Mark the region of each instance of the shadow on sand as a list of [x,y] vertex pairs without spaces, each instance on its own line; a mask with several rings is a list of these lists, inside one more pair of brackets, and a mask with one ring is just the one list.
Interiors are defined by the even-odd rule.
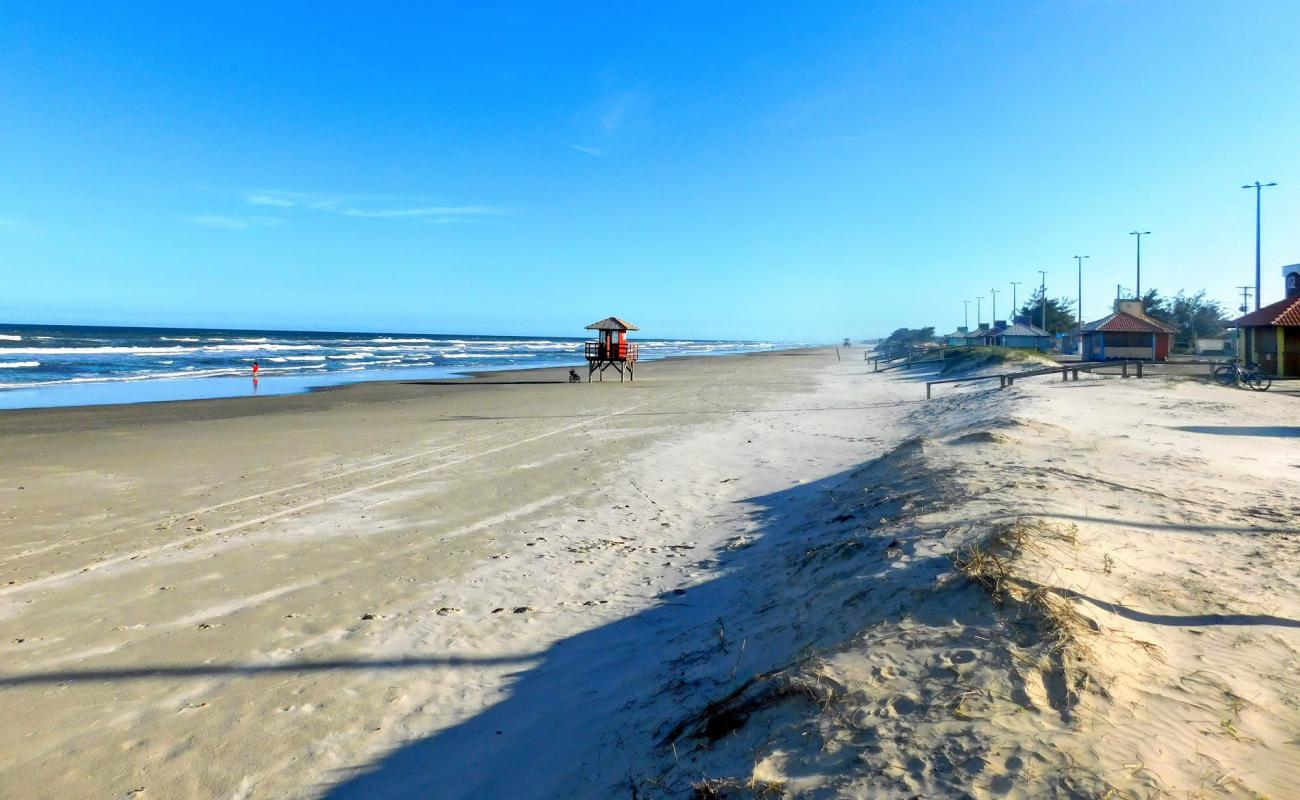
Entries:
[[[874,461],[818,481],[742,501],[756,527],[698,563],[711,579],[665,592],[656,604],[556,642],[540,653],[484,660],[419,655],[387,661],[326,662],[265,667],[209,666],[10,675],[0,681],[3,686],[83,680],[114,680],[336,669],[425,671],[491,664],[520,664],[497,700],[451,727],[406,742],[315,789],[328,800],[395,800],[399,798],[646,798],[699,777],[704,765],[690,759],[709,748],[717,717],[709,715],[754,683],[837,647],[865,629],[906,620],[906,630],[990,629],[1007,624],[982,589],[962,580],[939,584],[953,568],[945,549],[935,545],[948,534],[921,528],[912,509],[961,502],[961,487],[927,472],[917,443],[905,443]],[[1134,619],[1175,625],[1268,624],[1300,627],[1294,620],[1233,615],[1172,616],[1140,612],[1080,595],[1081,599]],[[725,721],[728,735],[744,727],[747,717],[733,708]],[[986,527],[973,518],[970,528]]]

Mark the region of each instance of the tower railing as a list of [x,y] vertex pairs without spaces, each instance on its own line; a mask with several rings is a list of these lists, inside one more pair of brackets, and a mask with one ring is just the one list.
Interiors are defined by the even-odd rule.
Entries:
[[589,341],[584,343],[584,354],[586,359],[590,361],[602,361],[606,360],[636,362],[639,357],[639,348],[637,343],[626,342],[622,343],[614,342],[608,345],[602,341]]

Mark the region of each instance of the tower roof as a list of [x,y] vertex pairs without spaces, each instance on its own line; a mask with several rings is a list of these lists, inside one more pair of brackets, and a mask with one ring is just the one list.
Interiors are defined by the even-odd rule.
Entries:
[[590,330],[611,330],[618,331],[639,330],[638,327],[615,316],[611,316],[604,319],[588,325],[585,329]]

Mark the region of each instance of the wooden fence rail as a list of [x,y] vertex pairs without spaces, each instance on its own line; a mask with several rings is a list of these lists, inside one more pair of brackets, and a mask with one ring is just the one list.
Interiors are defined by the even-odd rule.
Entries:
[[1004,389],[1012,385],[1016,379],[1060,373],[1063,381],[1078,380],[1079,372],[1094,372],[1099,369],[1110,367],[1120,367],[1122,378],[1129,378],[1129,366],[1136,366],[1136,377],[1140,378],[1144,376],[1144,362],[1139,360],[1088,362],[1071,363],[1018,372],[965,377],[927,381],[926,386],[926,398],[932,399],[932,387],[939,384],[969,382],[985,380],[999,380],[999,389]]

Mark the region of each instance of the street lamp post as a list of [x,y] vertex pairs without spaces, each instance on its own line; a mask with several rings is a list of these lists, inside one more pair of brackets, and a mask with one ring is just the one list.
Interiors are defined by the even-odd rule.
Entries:
[[1075,255],[1078,271],[1078,294],[1077,305],[1078,325],[1079,335],[1081,336],[1083,322],[1082,305],[1082,260],[1089,258],[1091,257],[1086,255],[1083,256]]
[[977,296],[976,300],[977,304],[977,328],[982,327],[982,296]]
[[964,327],[966,331],[969,331],[969,304],[970,300],[963,300],[964,308]]
[[1145,235],[1150,235],[1151,231],[1135,231],[1129,233],[1137,237],[1136,260],[1136,295],[1139,300],[1142,296],[1141,291],[1141,237]]
[[1041,308],[1040,327],[1045,331],[1047,330],[1046,325],[1046,308],[1045,279],[1046,271],[1039,270],[1041,281],[1040,289],[1041,295],[1040,299],[1041,303]]
[[1256,210],[1256,237],[1255,260],[1255,309],[1259,310],[1260,306],[1261,273],[1260,269],[1261,255],[1261,200],[1262,188],[1277,186],[1277,182],[1271,182],[1264,185],[1257,181],[1252,184],[1242,185],[1244,189],[1255,189],[1257,195]]
[[996,296],[998,292],[995,288],[991,288],[990,290],[992,298],[992,323],[996,325]]
[[1022,282],[1013,282],[1015,281],[1009,283],[1012,287],[1013,295],[1013,302],[1011,316],[1011,321],[1014,325],[1016,321],[1015,318],[1018,310],[1017,297],[1017,292],[1016,287]]

